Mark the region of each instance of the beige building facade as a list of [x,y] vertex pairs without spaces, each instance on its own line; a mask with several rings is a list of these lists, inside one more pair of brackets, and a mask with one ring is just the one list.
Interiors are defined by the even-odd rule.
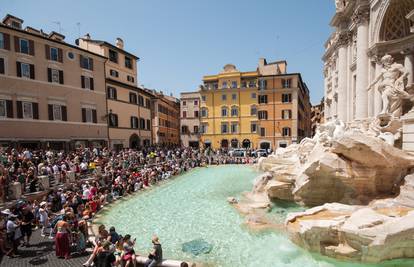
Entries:
[[0,144],[33,148],[42,148],[69,149],[78,146],[102,146],[106,145],[108,134],[106,119],[106,100],[104,71],[106,58],[100,55],[69,44],[64,41],[64,36],[55,32],[48,34],[30,27],[23,28],[23,20],[8,14],[0,24]]
[[180,99],[180,124],[181,132],[180,130],[181,145],[185,147],[190,147],[199,148],[200,130],[199,132],[200,122],[199,114],[200,102],[200,92],[186,92],[181,94]]
[[87,34],[84,38],[80,38],[77,42],[80,47],[108,58],[105,67],[106,89],[109,136],[109,144],[111,148],[119,149],[126,148],[137,148],[152,144],[151,121],[151,113],[150,104],[152,95],[137,86],[138,77],[137,72],[139,58],[136,56],[124,50],[124,41],[118,37],[114,45],[104,41],[94,40]]

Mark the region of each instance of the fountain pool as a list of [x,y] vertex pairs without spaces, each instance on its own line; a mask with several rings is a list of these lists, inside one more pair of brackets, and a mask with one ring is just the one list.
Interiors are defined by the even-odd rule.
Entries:
[[[205,264],[205,266],[272,266],[331,267],[335,266],[346,267],[381,266],[413,266],[413,261],[394,261],[378,265],[371,265],[345,262],[341,262],[311,254],[296,246],[288,240],[286,233],[270,230],[257,232],[251,231],[243,224],[245,219],[237,210],[227,203],[227,196],[240,196],[242,192],[251,190],[254,178],[260,173],[247,166],[237,165],[221,166],[195,169],[161,185],[115,204],[111,209],[103,211],[101,215],[95,222],[104,224],[108,227],[115,226],[118,232],[124,235],[128,233],[137,238],[135,249],[140,255],[147,255],[151,248],[151,237],[154,233],[158,235],[163,246],[164,257],[170,259],[184,260]],[[212,246],[211,251],[207,254],[200,254],[196,256],[182,251],[183,244],[200,238]],[[276,207],[270,215],[281,221],[287,212],[300,210],[302,208],[292,205]]]

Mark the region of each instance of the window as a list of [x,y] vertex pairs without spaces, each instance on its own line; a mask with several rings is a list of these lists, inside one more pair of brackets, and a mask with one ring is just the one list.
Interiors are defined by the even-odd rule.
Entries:
[[145,119],[141,118],[139,119],[140,129],[143,129],[144,131],[145,127]]
[[151,126],[151,123],[149,119],[147,119],[146,122],[146,130],[150,130]]
[[258,118],[261,120],[266,120],[268,119],[268,115],[267,111],[258,111]]
[[118,53],[115,51],[110,49],[109,52],[109,60],[115,63],[118,63]]
[[194,100],[194,106],[198,106],[198,100]]
[[254,104],[253,106],[251,106],[250,112],[251,116],[256,116],[257,114],[257,108]]
[[236,107],[232,107],[231,110],[231,116],[238,116],[238,108]]
[[139,95],[138,98],[138,105],[140,106],[144,106],[144,100],[143,96]]
[[232,94],[232,100],[236,100],[237,98],[237,94]]
[[132,59],[126,56],[125,57],[125,67],[130,68],[128,69],[133,69],[132,63]]
[[282,130],[282,136],[291,136],[291,129],[288,127],[284,127]]
[[221,133],[224,133],[222,134],[227,133],[228,133],[228,123],[222,123],[221,126]]
[[208,116],[208,112],[207,108],[202,108],[201,111],[201,117],[207,117]]
[[72,60],[74,60],[75,56],[73,52],[69,51],[68,53],[67,51],[67,57]]
[[134,83],[134,77],[129,75],[127,75],[127,80],[130,82]]
[[108,86],[107,89],[108,100],[109,99],[115,99],[113,100],[117,99],[117,92],[116,88]]
[[291,98],[291,94],[282,94],[282,103],[290,103],[292,99]]
[[181,127],[181,133],[185,134],[189,133],[189,131],[188,126],[184,125],[182,126]]
[[266,129],[262,127],[260,129],[260,136],[264,137],[265,135],[266,137]]
[[290,110],[282,110],[282,119],[291,119],[292,117],[292,111]]
[[59,78],[59,70],[53,69],[51,69],[51,81],[55,83],[59,83],[60,79]]
[[268,102],[268,100],[267,95],[259,95],[258,103],[261,104],[267,104]]
[[226,89],[227,87],[227,82],[222,82],[222,89]]
[[291,86],[291,79],[284,79],[280,80],[282,81],[282,88],[290,88]]
[[138,128],[138,119],[137,117],[133,117],[132,115],[131,120],[131,128],[136,129]]
[[199,128],[196,124],[194,127],[193,125],[193,131],[196,135],[199,131]]
[[150,107],[150,100],[149,99],[145,99],[145,107],[149,109]]
[[7,117],[7,113],[6,100],[0,100],[0,118],[3,118]]
[[221,112],[222,117],[224,117],[228,116],[228,108],[226,107],[222,107]]
[[238,131],[238,123],[231,123],[231,133],[237,133]]
[[199,117],[199,111],[194,111],[194,117],[197,118]]
[[222,94],[222,101],[226,101],[227,99],[227,95],[226,94]]
[[247,86],[247,82],[246,81],[242,81],[241,84],[241,88],[246,88]]
[[134,93],[130,93],[129,96],[130,103],[135,104],[137,104],[137,95]]
[[256,81],[255,80],[251,80],[250,82],[249,80],[249,87],[251,88],[256,86]]
[[201,97],[203,102],[206,102],[206,96],[204,95]]
[[0,47],[1,49],[5,49],[5,41],[4,34],[2,33],[0,33]]
[[29,41],[25,39],[20,38],[19,42],[20,46],[20,53],[29,54]]
[[251,93],[251,98],[254,99],[258,98],[257,97],[257,94],[254,92]]
[[30,64],[24,63],[20,63],[21,69],[21,77],[29,78],[31,77],[30,68]]
[[[89,123],[97,123],[97,114],[96,109],[92,108],[83,108],[81,109],[82,113],[82,122]],[[109,124],[111,124],[111,121],[115,120],[115,118],[111,115],[113,115],[117,116],[115,114],[110,114],[108,117]],[[117,117],[116,118],[116,122],[117,124]]]
[[22,106],[23,116],[24,119],[33,119],[33,104],[30,102],[22,102]]
[[266,89],[267,85],[267,81],[265,80],[259,80],[259,89]]
[[118,71],[111,69],[110,71],[110,75],[114,77],[119,77],[119,75]]
[[[109,126],[112,127],[118,127],[118,115],[113,113],[112,113],[110,114],[109,115]],[[87,122],[89,122],[88,120]]]
[[57,61],[58,61],[59,57],[59,50],[57,48],[53,47],[51,47],[50,50],[50,60]]
[[94,90],[94,85],[93,78],[91,77],[81,76],[81,82],[82,88],[93,90]]
[[205,124],[201,124],[200,134],[201,133],[207,133],[208,131],[208,125],[204,123]]
[[257,123],[255,122],[251,122],[251,133],[257,133]]
[[62,117],[62,106],[60,105],[52,105],[53,115],[53,119],[56,120],[62,121],[63,120]]
[[188,117],[187,116],[187,112],[185,111],[183,111],[182,116],[184,118]]
[[0,74],[5,74],[5,63],[4,58],[0,58]]
[[233,89],[234,88],[237,88],[237,81],[232,81],[231,85]]
[[88,57],[83,57],[85,56],[80,55],[80,67],[85,69],[92,70],[93,70],[93,59]]
[[186,101],[183,101],[183,106],[186,106]]

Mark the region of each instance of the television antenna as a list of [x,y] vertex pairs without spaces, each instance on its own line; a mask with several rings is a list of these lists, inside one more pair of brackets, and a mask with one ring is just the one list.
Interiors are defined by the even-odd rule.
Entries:
[[58,27],[58,31],[60,35],[62,33],[61,22],[59,21],[53,21],[52,23],[56,24]]

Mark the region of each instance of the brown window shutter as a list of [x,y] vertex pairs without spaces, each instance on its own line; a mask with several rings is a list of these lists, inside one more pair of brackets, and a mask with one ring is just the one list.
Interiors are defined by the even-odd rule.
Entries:
[[30,64],[30,79],[35,79],[35,71],[34,64]]
[[15,52],[20,52],[20,41],[19,37],[15,36],[14,37],[14,42]]
[[79,58],[80,58],[80,67],[83,68],[83,57],[81,54]]
[[33,40],[29,40],[29,54],[33,56],[35,55],[35,51],[34,42]]
[[11,100],[6,100],[7,118],[8,116],[8,118],[12,118],[14,117],[13,110],[13,101]]
[[16,73],[17,77],[21,77],[22,76],[21,73],[21,63],[17,61],[16,64]]
[[85,88],[85,76],[82,75],[81,78],[81,87],[84,88]]
[[46,59],[49,60],[50,60],[50,46],[46,44],[45,47],[45,51]]
[[47,68],[47,70],[48,82],[52,82],[52,69],[51,68]]
[[67,121],[67,107],[65,106],[61,106],[62,112],[62,119],[63,121]]
[[32,104],[33,110],[33,119],[39,119],[39,114],[38,103],[33,102]]
[[96,109],[93,109],[92,111],[93,123],[97,123],[97,113]]
[[2,58],[0,58],[0,74],[4,74],[5,72],[5,66],[4,59]]
[[93,70],[93,60],[94,59],[90,58],[90,70],[94,71]]
[[17,103],[17,118],[23,118],[23,115],[22,102],[20,101],[15,102]]
[[134,117],[130,117],[130,120],[131,128],[135,128],[133,126],[133,123]]
[[58,61],[62,63],[63,63],[63,50],[59,48],[58,49]]
[[113,89],[114,93],[114,99],[117,99],[117,92],[116,88]]
[[64,84],[64,80],[63,71],[61,70],[59,70],[59,82],[60,84]]
[[54,120],[53,115],[53,106],[52,104],[48,104],[48,116],[49,120]]
[[5,33],[3,33],[4,45],[4,49],[9,50],[10,50],[10,35]]
[[94,90],[94,79],[93,78],[89,78],[90,82],[90,90]]
[[86,122],[86,109],[84,108],[82,108],[82,122]]

